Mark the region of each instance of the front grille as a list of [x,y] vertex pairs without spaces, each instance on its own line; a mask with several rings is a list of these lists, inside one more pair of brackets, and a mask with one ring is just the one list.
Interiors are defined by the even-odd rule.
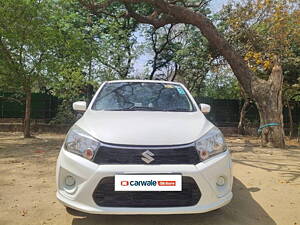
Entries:
[[144,152],[149,151],[154,154],[152,157],[154,160],[149,163],[150,164],[196,164],[200,162],[199,156],[193,144],[180,145],[174,146],[124,146],[107,144],[103,144],[98,151],[93,161],[98,164],[148,164],[142,160]]
[[193,178],[182,176],[182,191],[178,192],[166,191],[130,191],[126,192],[118,191],[120,192],[114,191],[114,177],[106,177],[101,180],[95,190],[93,194],[93,198],[96,204],[103,207],[170,207],[191,206],[196,205],[200,199],[201,193],[196,183]]

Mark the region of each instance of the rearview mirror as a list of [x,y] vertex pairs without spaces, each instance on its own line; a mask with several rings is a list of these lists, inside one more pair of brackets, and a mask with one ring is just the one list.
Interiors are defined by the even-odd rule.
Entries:
[[80,112],[82,112],[86,111],[86,102],[84,101],[76,101],[78,102],[74,102],[73,105],[73,110]]
[[200,107],[201,112],[204,114],[208,114],[210,112],[211,108],[211,106],[207,104],[203,104],[203,103],[199,105]]

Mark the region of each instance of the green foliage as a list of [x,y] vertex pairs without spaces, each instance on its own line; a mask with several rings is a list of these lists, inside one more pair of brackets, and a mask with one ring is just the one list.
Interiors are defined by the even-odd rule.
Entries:
[[195,96],[199,96],[203,85],[203,81],[205,80],[208,73],[212,68],[214,58],[211,53],[210,48],[207,41],[196,28],[192,26],[186,25],[184,31],[184,37],[177,52],[174,60],[179,66],[179,74],[183,79],[183,81],[189,89]]
[[58,107],[58,109],[56,115],[50,122],[50,124],[73,124],[77,119],[77,115],[73,112],[72,108],[72,104],[68,101],[63,101]]
[[0,16],[0,81],[2,87],[4,86],[10,89],[20,90],[28,88],[32,89],[39,81],[46,82],[49,68],[43,63],[53,56],[52,45],[54,47],[58,38],[57,31],[53,26],[51,19],[51,12],[50,1],[16,0],[11,0],[7,1],[1,0]]
[[244,58],[248,63],[249,67],[258,75],[263,78],[267,79],[273,67],[273,59],[275,55],[280,57],[284,72],[285,80],[289,82],[295,82],[300,72],[299,62],[300,36],[300,22],[299,24],[300,9],[294,0],[282,1],[271,1],[273,0],[261,1],[249,0],[242,3],[238,2],[234,4],[230,3],[223,10],[219,16],[219,26],[224,32],[231,45],[232,45],[241,52]]
[[[31,0],[0,0],[0,90],[13,92],[28,93],[35,91],[46,91],[64,100],[55,121],[73,121],[74,115],[70,107],[72,102],[76,100],[87,100],[91,96],[90,86],[98,87],[103,80],[126,78],[131,73],[132,61],[136,56],[138,51],[135,46],[136,41],[134,34],[137,24],[133,19],[113,17],[106,15],[93,16],[75,0],[60,0],[56,1],[48,0],[39,1]],[[121,14],[120,9],[112,7],[108,10],[115,15]]]
[[[125,78],[129,74],[132,64],[132,59],[135,58],[135,54],[134,45],[136,41],[133,34],[138,24],[133,19],[127,18],[116,18],[104,14],[98,16],[92,15],[77,2],[79,1],[68,1],[70,2],[61,1],[61,3],[65,13],[63,17],[60,17],[60,24],[65,33],[73,37],[72,42],[72,46],[65,49],[70,51],[70,54],[66,53],[68,61],[73,61],[82,68],[82,72],[86,74],[87,80],[101,79],[102,76],[110,76],[113,74],[115,78]],[[120,9],[116,10],[114,14],[120,13]]]
[[206,78],[204,81],[203,88],[200,89],[200,94],[201,96],[210,97],[216,99],[240,99],[240,91],[241,93],[240,87],[237,80],[234,76],[229,70],[230,69],[221,69],[223,70],[217,72],[213,72],[206,76]]
[[[133,34],[137,25],[131,18],[116,18],[104,14],[97,16],[91,14],[76,1],[72,0],[67,1],[61,0],[56,3],[57,11],[55,17],[57,25],[63,37],[60,45],[56,50],[57,57],[52,65],[55,70],[50,83],[47,88],[51,89],[53,94],[68,101],[78,99],[84,97],[86,86],[91,85],[98,88],[100,82],[113,79],[126,78],[130,73],[133,64],[132,61],[136,56],[138,51],[134,47],[136,41]],[[115,15],[121,11],[114,11]],[[112,7],[109,11],[113,11]]]

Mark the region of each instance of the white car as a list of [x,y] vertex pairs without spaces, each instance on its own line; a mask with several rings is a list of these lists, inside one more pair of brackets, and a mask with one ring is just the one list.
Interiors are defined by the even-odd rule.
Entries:
[[75,102],[73,106],[74,110],[84,112],[83,116],[79,119],[69,131],[60,152],[57,162],[56,178],[57,184],[57,197],[66,207],[92,214],[172,214],[201,213],[217,209],[229,203],[232,198],[232,161],[221,131],[207,120],[203,113],[207,113],[211,110],[209,105],[201,104],[200,109],[187,89],[180,83],[163,81],[123,80],[104,82],[96,93],[88,107],[85,102]]

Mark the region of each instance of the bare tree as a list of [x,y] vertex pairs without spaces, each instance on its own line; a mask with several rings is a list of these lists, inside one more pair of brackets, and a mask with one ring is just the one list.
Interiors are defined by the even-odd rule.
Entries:
[[149,79],[151,80],[153,79],[155,74],[158,70],[167,66],[170,64],[175,54],[174,49],[172,49],[172,42],[178,38],[184,32],[181,30],[177,31],[174,27],[175,26],[171,24],[171,25],[163,27],[163,30],[159,29],[152,29],[150,34],[151,38],[151,48],[154,54],[153,59],[152,61],[151,59],[152,67],[152,71],[151,71]]

